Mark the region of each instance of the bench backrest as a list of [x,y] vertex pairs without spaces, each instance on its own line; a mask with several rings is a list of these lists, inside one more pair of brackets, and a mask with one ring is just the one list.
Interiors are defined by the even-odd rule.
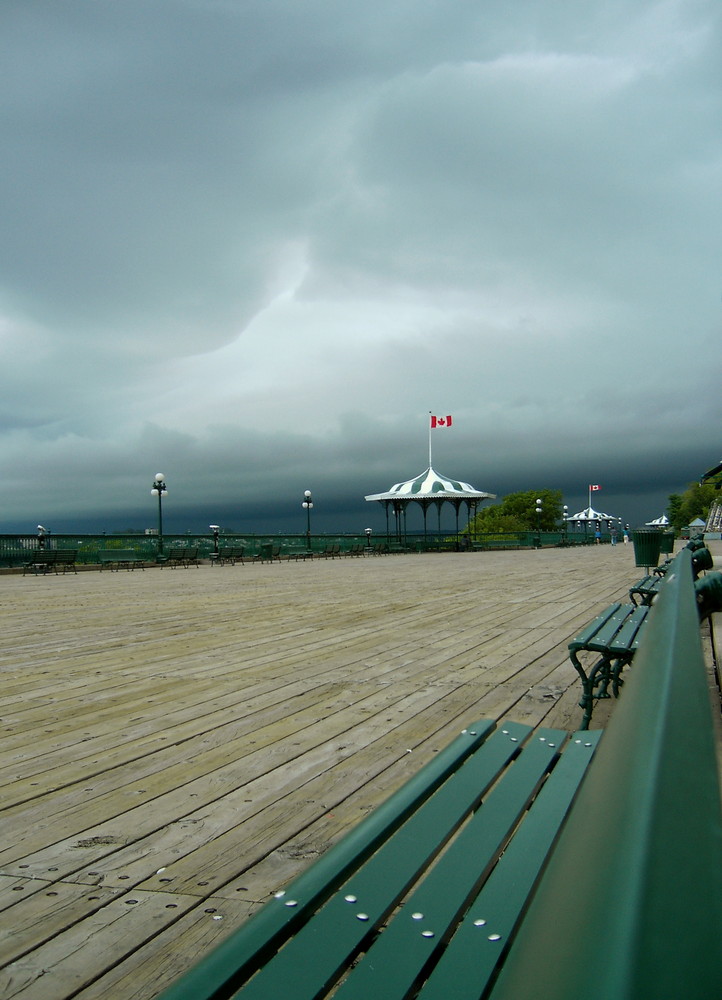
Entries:
[[41,549],[33,552],[31,561],[37,563],[71,563],[75,561],[77,557],[77,550],[73,549]]
[[557,1000],[624,1000],[634,998],[709,998],[722,989],[722,812],[710,697],[694,594],[690,550],[683,550],[675,559],[650,615],[631,675],[517,939],[492,996],[496,1000],[553,997]]

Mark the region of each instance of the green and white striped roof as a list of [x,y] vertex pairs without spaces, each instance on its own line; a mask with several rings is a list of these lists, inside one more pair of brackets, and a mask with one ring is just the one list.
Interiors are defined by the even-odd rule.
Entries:
[[425,472],[415,478],[393,485],[387,492],[366,496],[366,501],[403,500],[411,500],[458,499],[469,500],[492,499],[497,495],[477,490],[468,483],[450,479],[439,474],[430,466]]

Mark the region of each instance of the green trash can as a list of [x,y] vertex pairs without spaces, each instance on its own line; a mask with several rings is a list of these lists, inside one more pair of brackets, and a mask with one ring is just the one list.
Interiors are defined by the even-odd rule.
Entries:
[[649,568],[657,566],[661,549],[662,533],[657,529],[633,529],[632,536],[636,566]]
[[673,553],[675,536],[673,530],[661,532],[661,545],[660,552],[661,554],[670,555]]

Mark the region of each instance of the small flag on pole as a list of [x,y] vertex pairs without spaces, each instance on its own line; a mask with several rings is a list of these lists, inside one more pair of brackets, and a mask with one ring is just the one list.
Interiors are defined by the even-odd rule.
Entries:
[[440,416],[431,415],[431,421],[430,425],[432,429],[439,427],[450,427],[452,424],[452,416],[450,415],[439,417]]
[[590,492],[597,491],[601,490],[601,485],[590,485],[589,488]]

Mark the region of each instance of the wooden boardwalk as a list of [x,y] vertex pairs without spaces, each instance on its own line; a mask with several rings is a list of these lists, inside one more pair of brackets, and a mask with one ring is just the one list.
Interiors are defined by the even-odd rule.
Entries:
[[574,728],[580,720],[579,681],[567,658],[567,640],[643,573],[635,568],[631,546],[580,549],[348,558],[341,560],[40,577],[0,576],[2,614],[0,785],[0,997],[27,1000],[149,1000],[441,749],[461,728],[483,716]]

